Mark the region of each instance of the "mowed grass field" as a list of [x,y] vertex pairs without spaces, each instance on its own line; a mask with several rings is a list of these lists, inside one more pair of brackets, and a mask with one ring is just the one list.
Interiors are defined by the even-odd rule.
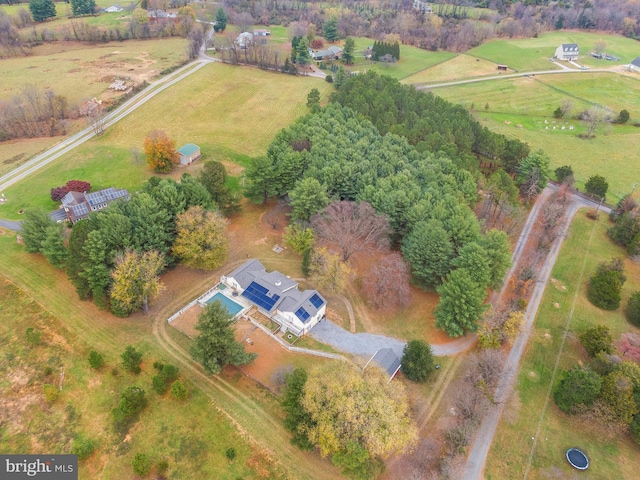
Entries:
[[550,70],[559,69],[558,65],[549,61],[549,58],[553,57],[558,46],[563,43],[578,43],[580,50],[580,56],[577,63],[589,66],[605,68],[615,66],[616,63],[592,58],[590,54],[598,40],[604,40],[607,45],[607,52],[620,58],[619,64],[630,63],[638,54],[638,41],[621,36],[571,31],[558,31],[541,35],[537,38],[523,39],[496,39],[468,51],[468,54],[506,65],[518,71]]
[[583,184],[591,175],[598,174],[606,176],[609,182],[608,202],[614,202],[630,191],[635,178],[640,178],[640,164],[635,160],[634,151],[640,140],[640,129],[629,125],[611,125],[596,133],[596,138],[588,140],[579,139],[577,134],[586,132],[584,124],[573,118],[557,120],[551,115],[563,100],[571,100],[574,106],[573,115],[595,104],[604,105],[616,113],[625,108],[631,113],[630,123],[640,119],[640,82],[632,77],[609,73],[593,73],[585,74],[538,75],[534,77],[498,80],[434,89],[435,94],[469,108],[474,107],[477,116],[488,129],[528,142],[534,150],[541,148],[550,155],[553,169],[565,165],[572,165],[579,185]]
[[[497,63],[465,54],[461,54],[450,59],[435,65],[403,79],[401,83],[414,84],[418,84],[453,81],[463,78],[467,78],[496,75],[500,73],[497,69]],[[513,70],[509,70],[505,73],[513,73]]]
[[[585,211],[577,214],[551,275],[555,281],[548,284],[535,322],[531,338],[523,358],[516,388],[507,404],[486,462],[485,475],[487,479],[522,478],[525,470],[539,422],[542,422],[533,456],[529,478],[572,478],[575,474],[563,456],[569,447],[578,446],[589,454],[591,464],[587,474],[590,479],[629,479],[637,477],[639,447],[628,436],[607,434],[586,422],[562,413],[550,397],[545,416],[541,418],[553,370],[560,347],[566,322],[571,311],[576,289],[578,294],[575,310],[568,329],[569,333],[560,360],[557,381],[561,372],[589,359],[579,343],[578,337],[587,329],[600,324],[608,325],[616,341],[622,333],[640,331],[627,322],[621,309],[608,313],[593,306],[586,297],[587,281],[600,262],[625,256],[625,251],[608,240],[606,230],[610,225],[606,215],[601,215],[597,224],[585,217]],[[623,289],[623,306],[631,293],[640,289],[640,265],[625,257],[626,282]],[[586,267],[582,279],[579,274],[586,258]]]
[[[0,207],[0,218],[19,218],[18,210],[37,206],[52,210],[58,207],[49,197],[50,189],[72,179],[83,179],[89,181],[94,189],[116,186],[136,190],[152,173],[142,156],[134,157],[132,150],[142,151],[144,138],[153,130],[162,129],[175,141],[177,147],[185,143],[196,143],[201,147],[204,161],[212,159],[246,166],[250,158],[263,155],[276,133],[307,112],[306,97],[311,88],[318,88],[324,98],[331,90],[331,85],[320,79],[305,77],[297,77],[250,68],[218,64],[213,64],[205,67],[154,98],[111,128],[100,138],[91,140],[4,192],[9,201]],[[175,177],[186,171],[196,171],[203,162],[197,162],[192,168],[176,168]]]

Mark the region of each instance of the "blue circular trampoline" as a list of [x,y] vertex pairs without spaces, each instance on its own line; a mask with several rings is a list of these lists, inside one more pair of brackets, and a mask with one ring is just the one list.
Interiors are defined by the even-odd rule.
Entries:
[[589,466],[589,460],[585,453],[584,453],[576,447],[568,449],[566,453],[566,457],[569,463],[575,468],[579,470],[586,470]]

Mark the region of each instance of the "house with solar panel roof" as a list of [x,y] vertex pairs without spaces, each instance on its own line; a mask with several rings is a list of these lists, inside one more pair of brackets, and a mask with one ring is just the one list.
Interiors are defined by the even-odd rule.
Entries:
[[315,290],[299,290],[297,282],[277,271],[267,272],[265,267],[256,259],[251,259],[226,276],[221,276],[221,282],[230,287],[239,295],[256,307],[260,312],[279,324],[283,332],[290,332],[298,336],[305,334],[326,315],[326,300]]
[[87,218],[91,212],[97,211],[104,208],[114,201],[123,198],[127,200],[130,198],[127,190],[110,187],[106,189],[90,193],[69,191],[61,200],[62,203],[61,208],[65,211],[67,219],[73,224],[80,220]]

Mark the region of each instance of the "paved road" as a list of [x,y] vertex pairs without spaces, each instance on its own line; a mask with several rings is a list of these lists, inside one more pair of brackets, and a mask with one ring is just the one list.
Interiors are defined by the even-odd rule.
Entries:
[[[522,355],[532,330],[533,323],[547,284],[561,247],[575,213],[582,208],[596,208],[598,203],[578,195],[572,195],[572,199],[567,211],[564,224],[546,259],[534,288],[523,322],[523,327],[510,352],[500,381],[496,389],[495,396],[497,404],[484,418],[470,451],[463,478],[471,480],[483,478],[484,465],[500,419],[504,405],[514,387],[517,376]],[[611,210],[607,207],[601,207],[602,212],[607,213]],[[550,185],[545,191],[552,190],[558,187]]]

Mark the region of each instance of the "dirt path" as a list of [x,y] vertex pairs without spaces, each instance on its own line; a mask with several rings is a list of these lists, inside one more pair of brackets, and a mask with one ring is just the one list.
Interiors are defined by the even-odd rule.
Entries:
[[351,302],[344,296],[342,295],[338,295],[338,297],[342,300],[346,307],[348,312],[350,324],[350,332],[352,333],[356,333],[356,324],[355,317]]
[[[483,478],[484,465],[506,401],[514,387],[522,354],[530,336],[534,320],[554,265],[573,218],[577,211],[582,208],[596,208],[597,203],[577,195],[572,195],[571,200],[564,218],[564,223],[540,271],[524,318],[521,332],[517,338],[510,352],[501,378],[495,393],[497,406],[489,412],[483,420],[470,450],[463,478],[471,480]],[[535,222],[540,206],[535,211],[536,215],[531,215],[527,222]],[[558,188],[550,185],[544,192]],[[602,212],[607,212],[609,208],[601,208]],[[515,265],[519,258],[514,260]]]

